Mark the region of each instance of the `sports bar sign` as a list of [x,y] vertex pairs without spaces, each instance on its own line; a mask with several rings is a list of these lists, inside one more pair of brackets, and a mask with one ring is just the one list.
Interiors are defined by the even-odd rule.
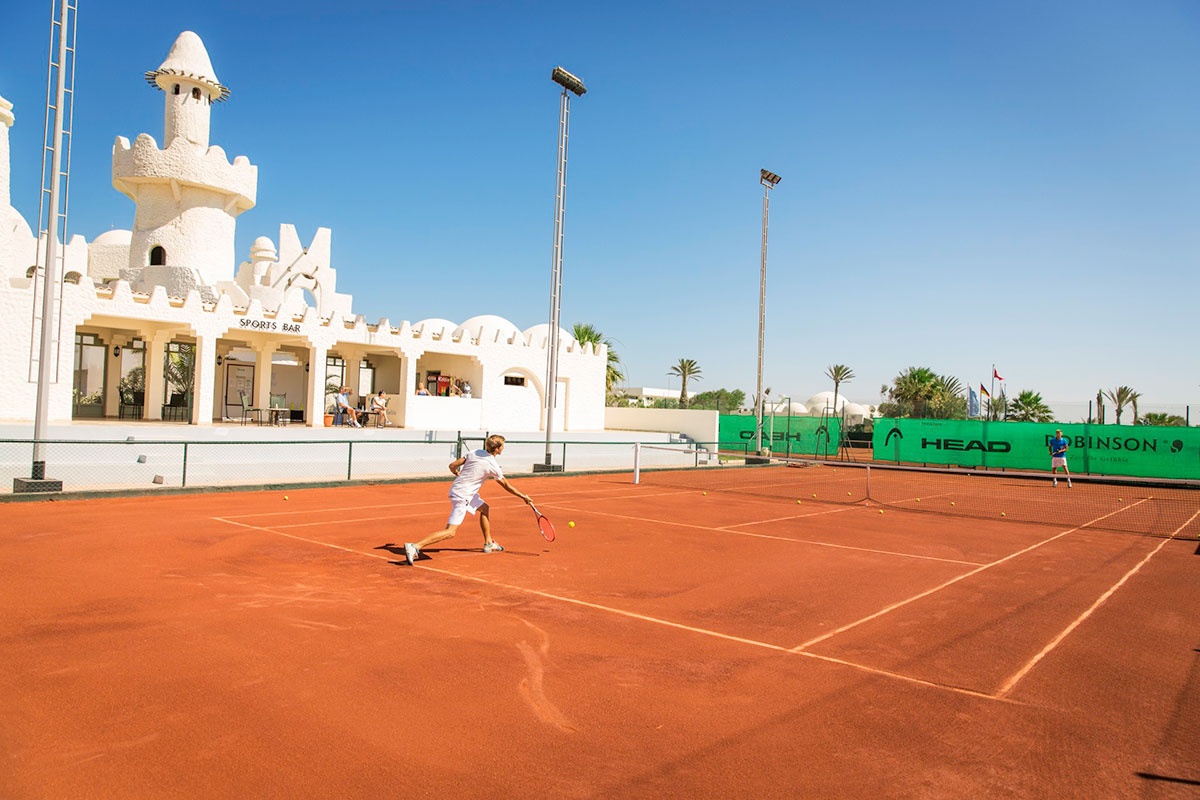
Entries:
[[1186,479],[1200,479],[1200,431],[1194,428],[1013,422],[970,420],[882,419],[874,421],[873,450],[875,460],[910,463],[1033,470],[1044,470],[1050,467],[1048,442],[1060,428],[1069,443],[1068,463],[1072,472],[1081,473]]

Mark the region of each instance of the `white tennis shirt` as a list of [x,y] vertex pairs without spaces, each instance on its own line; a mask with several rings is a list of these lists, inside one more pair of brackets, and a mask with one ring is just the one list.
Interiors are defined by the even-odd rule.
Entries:
[[465,501],[469,500],[477,494],[486,480],[491,479],[503,479],[502,470],[495,457],[481,449],[466,453],[466,460],[451,486],[449,494],[451,498]]

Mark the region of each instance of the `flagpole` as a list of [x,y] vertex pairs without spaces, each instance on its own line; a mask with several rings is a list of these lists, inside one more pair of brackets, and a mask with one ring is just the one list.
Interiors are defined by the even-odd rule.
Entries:
[[989,417],[992,417],[991,410],[992,412],[991,404],[993,396],[994,398],[996,369],[993,362],[992,369],[991,387],[989,395]]

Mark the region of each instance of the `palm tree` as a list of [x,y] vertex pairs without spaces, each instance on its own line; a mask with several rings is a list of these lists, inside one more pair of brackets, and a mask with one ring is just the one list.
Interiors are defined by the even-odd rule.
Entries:
[[190,405],[195,373],[195,345],[188,343],[178,343],[177,349],[168,351],[164,364],[164,375],[169,389],[173,387]]
[[888,392],[896,416],[911,417],[922,416],[929,401],[934,394],[937,377],[933,370],[923,367],[909,367],[895,378]]
[[835,414],[837,411],[837,402],[840,384],[844,382],[849,382],[856,376],[852,369],[844,365],[839,364],[829,366],[825,374],[828,377],[833,381],[835,389],[834,390],[833,407]]
[[1131,387],[1125,386],[1119,386],[1112,390],[1104,391],[1103,394],[1113,403],[1115,411],[1116,423],[1119,425],[1121,421],[1121,416],[1125,407],[1140,397],[1140,393],[1135,392]]
[[887,391],[890,402],[881,404],[881,412],[886,416],[944,419],[965,418],[967,411],[967,403],[961,382],[953,376],[937,375],[932,369],[925,367],[909,367],[895,378],[892,385]]
[[695,361],[691,359],[680,359],[679,363],[670,369],[670,373],[681,378],[681,391],[679,401],[680,408],[687,408],[688,399],[687,388],[689,379],[695,379],[699,380],[702,376],[701,370]]
[[1008,419],[1015,421],[1049,422],[1054,420],[1053,413],[1040,394],[1031,390],[1024,390],[1011,400],[1008,409]]
[[596,328],[592,325],[587,323],[575,323],[572,332],[575,339],[582,344],[592,344],[595,348],[603,344],[607,349],[606,386],[606,395],[610,403],[614,398],[614,387],[623,381],[625,377],[621,369],[621,359],[613,347],[611,339],[607,338]]

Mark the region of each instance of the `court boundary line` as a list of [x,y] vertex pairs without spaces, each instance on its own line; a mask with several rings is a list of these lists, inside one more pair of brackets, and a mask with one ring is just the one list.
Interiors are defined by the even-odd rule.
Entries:
[[1082,530],[1088,525],[1145,502],[1144,498],[1132,505],[1106,514],[1082,525],[1061,532],[1053,536],[1023,548],[999,559],[962,574],[904,600],[892,604],[872,614],[796,646],[793,650],[803,652],[807,648],[845,632],[933,594],[959,582],[1030,552],[1070,534]]
[[[585,513],[659,525],[667,525],[754,538],[871,553],[898,557],[975,566],[978,562],[961,561],[931,556],[851,546],[813,540],[750,532],[732,529],[738,526],[763,523],[736,523],[730,526],[713,527],[675,521],[639,517],[606,512],[588,510],[580,513]],[[765,521],[776,522],[786,520],[801,519],[858,510],[862,506],[842,506],[828,510],[810,514],[802,514]],[[553,508],[554,504],[547,504],[546,508]]]
[[1156,547],[1106,591],[1085,611],[1081,614],[1048,643],[1044,648],[1006,681],[995,694],[999,698],[1005,697],[1045,657],[1051,653],[1059,644],[1103,605],[1131,578],[1172,539],[1163,539]]
[[[816,653],[795,651],[784,646],[737,636],[579,599],[443,569],[422,564],[419,569],[458,579],[574,605],[687,632],[764,649],[786,655],[794,655],[851,668],[861,672],[984,700],[1014,705],[1026,705],[1021,702],[962,687],[939,683]],[[394,563],[394,558],[237,521],[223,517],[211,517],[216,521],[250,530],[284,537],[355,555],[365,556]]]

